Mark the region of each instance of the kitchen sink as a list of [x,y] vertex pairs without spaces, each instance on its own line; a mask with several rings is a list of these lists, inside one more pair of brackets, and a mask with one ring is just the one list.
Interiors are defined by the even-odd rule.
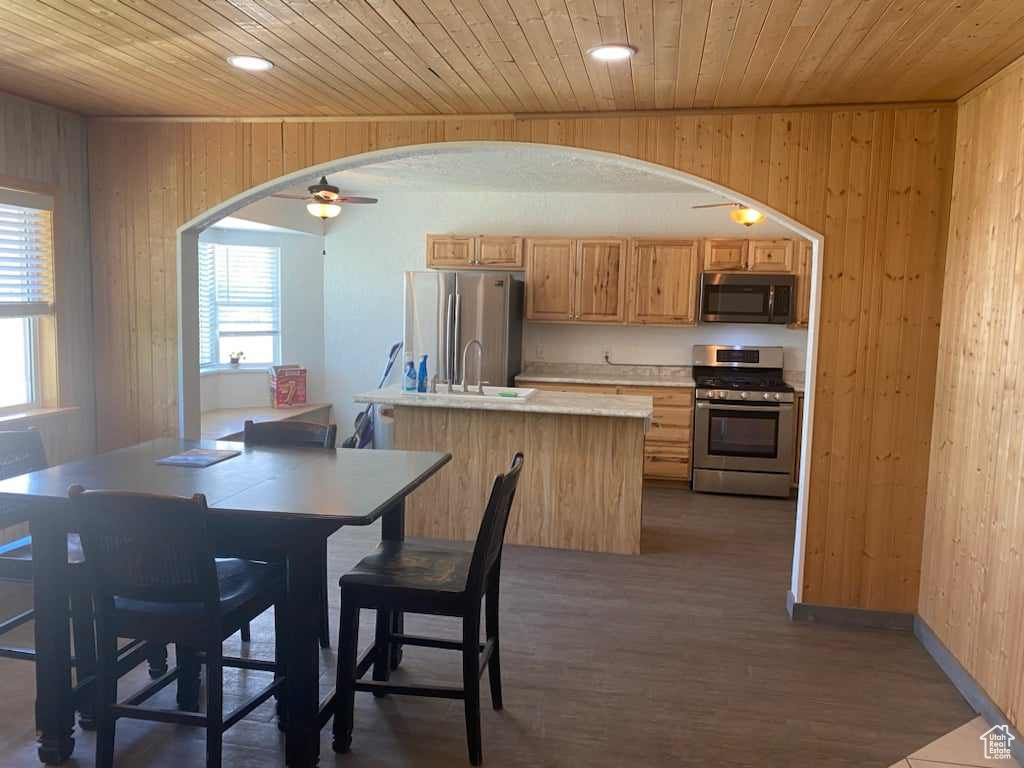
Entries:
[[533,396],[538,390],[531,388],[502,387],[484,386],[482,395],[478,392],[477,387],[471,385],[468,392],[463,392],[461,386],[453,386],[452,392],[447,392],[447,385],[438,385],[438,392],[412,393],[420,397],[441,398],[454,398],[485,402],[508,403],[527,400]]

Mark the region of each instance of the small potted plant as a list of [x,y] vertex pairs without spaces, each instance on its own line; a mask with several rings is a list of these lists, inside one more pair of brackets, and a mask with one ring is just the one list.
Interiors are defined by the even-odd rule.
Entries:
[[245,357],[244,352],[238,351],[239,352],[229,353],[229,361],[230,365],[234,368],[238,368],[242,360]]

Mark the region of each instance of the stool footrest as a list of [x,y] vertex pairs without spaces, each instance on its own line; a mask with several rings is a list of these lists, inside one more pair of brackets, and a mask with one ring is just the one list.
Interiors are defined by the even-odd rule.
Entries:
[[388,694],[407,695],[434,698],[465,699],[464,689],[444,686],[420,686],[398,685],[386,682],[373,681],[369,682],[360,681],[355,683],[355,691],[371,692],[381,694]]

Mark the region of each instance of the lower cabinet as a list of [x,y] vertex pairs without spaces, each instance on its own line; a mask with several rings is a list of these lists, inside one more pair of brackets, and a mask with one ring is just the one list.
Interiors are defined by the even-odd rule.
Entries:
[[691,475],[694,392],[693,388],[625,386],[544,382],[519,379],[516,386],[536,388],[547,391],[600,394],[614,394],[652,397],[654,405],[650,428],[645,436],[644,457],[644,478],[688,482]]

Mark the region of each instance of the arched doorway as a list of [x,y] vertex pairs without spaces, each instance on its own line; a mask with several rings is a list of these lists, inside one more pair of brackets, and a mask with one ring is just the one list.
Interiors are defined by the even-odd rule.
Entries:
[[177,234],[178,348],[179,378],[178,421],[180,435],[198,439],[200,431],[198,348],[198,242],[200,233],[213,223],[275,192],[306,183],[310,178],[400,159],[428,156],[440,157],[500,147],[505,151],[542,152],[557,157],[591,158],[613,168],[636,169],[670,180],[679,180],[717,197],[751,205],[764,213],[766,218],[812,244],[812,281],[805,366],[806,384],[802,425],[796,529],[794,542],[791,592],[798,603],[802,597],[802,574],[804,557],[817,358],[820,293],[824,239],[823,235],[755,199],[692,174],[629,157],[598,151],[532,143],[469,141],[414,145],[353,155],[302,169],[249,189],[204,212],[179,228]]

